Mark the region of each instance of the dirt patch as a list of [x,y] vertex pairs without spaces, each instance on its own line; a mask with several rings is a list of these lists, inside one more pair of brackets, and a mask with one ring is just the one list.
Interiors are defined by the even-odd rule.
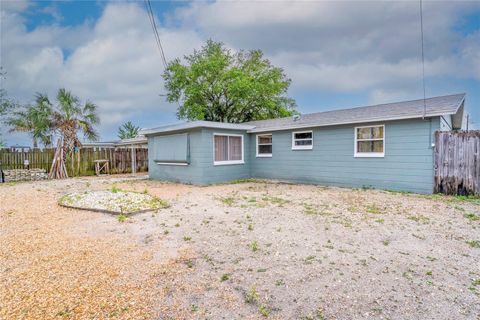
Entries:
[[[32,318],[205,319],[258,319],[262,318],[285,319],[476,319],[480,316],[480,249],[475,245],[480,239],[480,207],[477,203],[449,197],[411,195],[371,190],[358,190],[260,182],[202,187],[148,181],[87,178],[55,182],[27,183],[0,186],[0,269],[0,319]],[[111,189],[113,185],[127,191],[144,192],[169,202],[171,207],[158,212],[138,214],[121,223],[114,217],[98,213],[62,208],[55,201],[66,192],[80,192]]]

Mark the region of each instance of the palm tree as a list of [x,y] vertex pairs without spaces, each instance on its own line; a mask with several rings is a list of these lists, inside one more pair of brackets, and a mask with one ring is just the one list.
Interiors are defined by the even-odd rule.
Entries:
[[46,96],[37,93],[34,105],[29,105],[24,107],[20,110],[13,112],[10,117],[6,120],[6,124],[11,127],[10,132],[16,131],[21,132],[26,132],[30,134],[33,142],[33,147],[37,149],[39,140],[45,147],[51,144],[52,130],[53,130],[51,118],[52,114],[52,107]]
[[81,145],[80,139],[79,139],[77,134],[81,131],[88,140],[93,141],[98,140],[98,135],[94,128],[99,122],[99,118],[97,114],[97,106],[93,103],[88,101],[82,106],[78,97],[61,87],[57,94],[57,98],[58,104],[55,109],[53,115],[53,127],[58,130],[62,137],[64,142],[64,148],[69,151],[72,152],[75,147]]
[[129,121],[125,123],[118,129],[118,137],[121,139],[128,139],[137,137],[138,133],[140,129],[139,127],[134,125]]

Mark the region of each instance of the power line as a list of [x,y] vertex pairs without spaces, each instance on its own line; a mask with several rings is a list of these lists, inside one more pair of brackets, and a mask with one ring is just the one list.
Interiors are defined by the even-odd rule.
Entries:
[[423,118],[425,118],[426,114],[426,99],[425,78],[425,72],[424,51],[424,40],[423,19],[423,15],[422,0],[420,0],[420,15],[421,35],[421,47],[422,67],[422,73],[423,93],[423,101],[424,107]]
[[151,4],[149,0],[144,0],[145,5],[150,22],[153,32],[157,47],[159,51],[161,59],[165,69],[167,68],[167,62],[163,48],[158,31],[157,26],[155,19],[155,16],[152,9]]

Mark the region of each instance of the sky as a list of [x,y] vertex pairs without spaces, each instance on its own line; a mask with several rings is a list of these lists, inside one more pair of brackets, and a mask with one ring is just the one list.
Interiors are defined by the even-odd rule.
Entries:
[[[222,42],[232,50],[260,49],[273,64],[283,69],[292,82],[288,95],[296,100],[299,112],[304,113],[423,98],[419,2],[307,1],[199,1],[191,2],[169,1],[151,1],[167,60],[184,57],[202,46],[209,39]],[[118,126],[129,120],[143,128],[178,122],[175,115],[178,105],[165,102],[165,91],[162,78],[163,68],[143,1],[0,1],[1,21],[0,64],[6,73],[0,83],[10,97],[23,104],[31,103],[36,92],[46,93],[53,99],[58,88],[65,87],[84,101],[88,99],[98,105],[101,123],[98,128],[102,141],[116,140]],[[472,121],[471,127],[480,128],[480,1],[425,1],[423,5],[426,97],[463,92],[467,94],[466,107]],[[31,143],[27,134],[9,133],[3,127],[3,139],[10,145]]]

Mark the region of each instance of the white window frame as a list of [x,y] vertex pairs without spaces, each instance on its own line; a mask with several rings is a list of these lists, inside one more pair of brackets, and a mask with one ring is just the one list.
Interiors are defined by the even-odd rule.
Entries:
[[[264,133],[262,134],[257,134],[256,137],[256,157],[272,157],[272,153],[267,154],[268,153],[259,153],[259,146],[262,145],[271,145],[272,147],[272,151],[273,153],[273,134],[271,133]],[[272,142],[269,144],[259,144],[259,137],[262,136],[271,136],[272,138]]]
[[[307,131],[296,131],[292,132],[292,150],[311,150],[313,149],[313,145],[314,140],[313,139],[314,137],[312,129]],[[295,139],[295,134],[300,134],[303,133],[311,133],[312,135],[311,139]],[[307,140],[311,140],[312,142],[312,144],[310,145],[303,145],[299,146],[295,145],[295,141],[305,141]]]
[[[214,133],[212,137],[213,155],[213,164],[216,166],[223,165],[227,165],[244,164],[244,136],[241,134],[221,133]],[[240,160],[231,160],[219,161],[215,161],[215,136],[228,136],[241,137],[241,149],[242,159]],[[230,151],[229,144],[227,150],[228,155],[228,159],[230,155]]]
[[[384,157],[385,155],[385,139],[386,133],[384,124],[380,125],[359,126],[354,128],[354,157]],[[383,138],[379,139],[380,138],[374,139],[358,139],[357,137],[357,133],[358,129],[365,128],[371,128],[373,127],[383,127]],[[383,141],[383,152],[358,152],[358,141]]]

